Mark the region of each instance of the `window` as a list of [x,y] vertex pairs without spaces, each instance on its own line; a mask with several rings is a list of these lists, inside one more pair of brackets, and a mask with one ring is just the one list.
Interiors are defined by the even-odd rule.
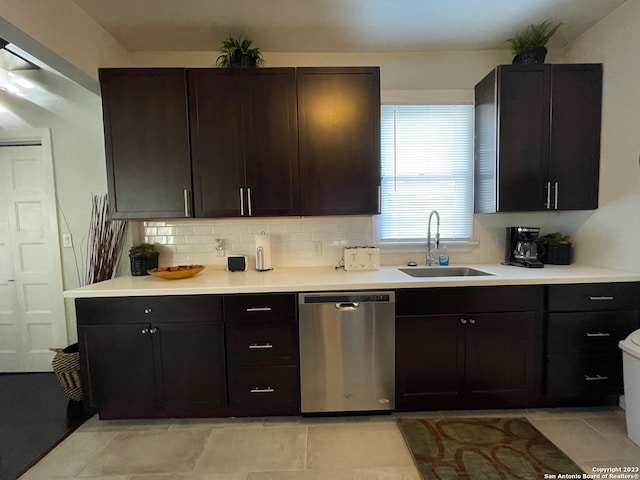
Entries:
[[472,234],[473,212],[473,105],[383,105],[381,109],[381,153],[382,161],[381,214],[378,220],[379,237],[381,241],[397,242],[424,241],[427,234],[427,222],[429,214],[433,209],[440,213],[440,232],[442,240],[470,241]]

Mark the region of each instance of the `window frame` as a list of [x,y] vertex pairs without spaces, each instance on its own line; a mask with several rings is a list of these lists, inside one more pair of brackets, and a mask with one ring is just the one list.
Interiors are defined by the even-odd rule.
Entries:
[[[382,90],[381,95],[381,105],[474,105],[474,89],[469,90]],[[427,240],[426,238],[398,239],[381,239],[381,215],[376,215],[373,224],[373,235],[376,243],[389,249],[401,250],[413,247],[423,247]],[[469,239],[446,239],[447,246],[460,247],[476,247],[479,243],[474,240],[475,222],[474,212],[472,211],[471,231]],[[472,186],[471,191],[471,200],[473,204],[474,188],[473,183],[474,165],[472,160],[471,173]]]

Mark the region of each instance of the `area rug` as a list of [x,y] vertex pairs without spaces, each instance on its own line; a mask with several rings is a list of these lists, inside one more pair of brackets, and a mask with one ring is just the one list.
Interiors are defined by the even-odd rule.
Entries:
[[545,478],[545,474],[579,474],[584,473],[579,467],[524,418],[520,417],[502,418],[457,418],[397,418],[398,423],[418,469],[424,480],[491,479],[510,479],[537,480]]

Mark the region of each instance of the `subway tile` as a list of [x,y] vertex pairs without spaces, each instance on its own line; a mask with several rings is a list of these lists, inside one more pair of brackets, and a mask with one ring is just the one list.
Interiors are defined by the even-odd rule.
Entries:
[[195,228],[192,226],[176,226],[175,229],[177,234],[180,235],[194,235],[195,233]]
[[197,235],[207,235],[212,234],[214,228],[210,225],[199,225],[194,227],[194,233]]
[[185,238],[185,243],[188,244],[202,244],[204,243],[203,236],[201,235],[186,235]]
[[175,230],[174,227],[157,227],[157,234],[160,235],[173,235],[175,234]]

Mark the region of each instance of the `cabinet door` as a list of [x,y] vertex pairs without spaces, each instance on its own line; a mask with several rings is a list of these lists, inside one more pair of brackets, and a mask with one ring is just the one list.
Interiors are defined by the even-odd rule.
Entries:
[[459,401],[463,388],[464,362],[464,326],[460,321],[460,315],[430,315],[426,316],[418,316],[396,317],[396,406],[398,410],[413,410],[443,407],[450,403]]
[[555,210],[570,210],[593,209],[598,207],[599,168],[602,90],[602,64],[578,64],[574,65],[552,65],[552,97],[550,163],[550,180],[557,190],[554,194]]
[[227,402],[223,324],[217,323],[192,322],[194,323],[167,323],[154,325],[155,361],[160,371],[158,390],[161,394],[162,409],[166,415],[195,416],[211,414],[213,409],[226,406]]
[[243,138],[247,196],[247,213],[253,216],[293,215],[298,213],[298,143],[295,68],[272,68],[243,70],[242,104],[243,108]]
[[82,326],[78,328],[79,342],[81,350],[84,395],[90,406],[98,410],[101,418],[126,418],[155,416],[157,409],[152,337],[149,333],[149,324],[131,324],[125,325]]
[[498,205],[498,211],[525,211],[546,210],[547,199],[550,98],[550,65],[499,66],[498,85],[498,107],[497,119],[499,123],[498,132]]
[[104,122],[109,199],[112,206],[112,217],[118,219],[149,218],[172,218],[192,215],[188,197],[191,191],[191,174],[185,70],[177,68],[164,69],[101,69],[99,73],[101,87]]
[[511,313],[468,314],[465,333],[466,340],[465,378],[467,395],[479,401],[485,400],[488,402],[500,400],[502,405],[511,401],[518,403],[524,402],[533,390],[533,364],[534,360],[533,345],[535,314],[531,312],[515,312]]
[[191,142],[193,162],[195,217],[235,217],[246,214],[246,205],[243,213],[243,201],[241,191],[244,186],[244,168],[243,164],[244,148],[242,134],[241,80],[240,72],[233,69],[188,69],[189,87],[189,99],[191,126]]
[[309,68],[297,68],[299,132],[300,186],[301,215],[379,214],[380,158],[380,95],[379,68]]

